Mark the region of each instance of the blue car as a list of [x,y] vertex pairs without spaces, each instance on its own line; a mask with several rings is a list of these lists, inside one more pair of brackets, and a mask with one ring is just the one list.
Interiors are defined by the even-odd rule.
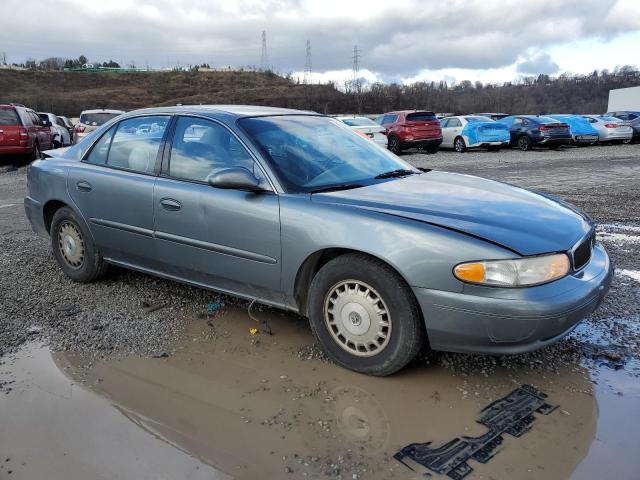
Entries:
[[486,148],[490,150],[498,150],[509,145],[510,139],[510,133],[508,127],[489,118],[475,115],[467,115],[463,116],[453,116],[444,118],[440,120],[443,139],[441,147],[446,148],[452,148],[456,151],[461,153],[471,148]]
[[510,145],[516,147],[523,151],[531,150],[535,146],[545,146],[551,149],[559,148],[559,146],[571,144],[572,140],[570,129],[568,124],[546,116],[526,115],[519,115],[515,116],[510,116],[499,120],[498,122],[508,126],[510,130]]
[[71,148],[53,150],[50,158],[33,162],[28,171],[25,211],[35,231],[50,239],[53,256],[66,276],[78,282],[96,281],[111,264],[289,310],[308,316],[313,333],[334,362],[356,371],[387,376],[409,363],[426,343],[434,350],[500,354],[519,353],[541,348],[560,339],[599,306],[611,283],[614,268],[603,246],[596,240],[594,223],[585,213],[562,201],[499,182],[466,175],[417,169],[335,119],[309,112],[273,108],[223,105],[166,107],[128,112],[104,124]]
[[594,145],[598,140],[598,132],[587,119],[580,115],[558,114],[550,114],[549,117],[567,124],[569,125],[572,138],[572,143],[578,146]]

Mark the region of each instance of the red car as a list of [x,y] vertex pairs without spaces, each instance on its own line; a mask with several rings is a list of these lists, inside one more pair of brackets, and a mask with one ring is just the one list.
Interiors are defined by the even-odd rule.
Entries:
[[433,112],[409,110],[410,111],[403,111],[389,112],[376,118],[376,122],[385,127],[388,140],[388,149],[396,154],[400,154],[403,149],[418,147],[424,148],[428,153],[436,153],[443,139],[439,121]]
[[0,155],[23,155],[32,160],[40,158],[40,152],[53,148],[51,131],[49,122],[45,122],[32,110],[23,106],[12,104],[4,105],[0,104]]

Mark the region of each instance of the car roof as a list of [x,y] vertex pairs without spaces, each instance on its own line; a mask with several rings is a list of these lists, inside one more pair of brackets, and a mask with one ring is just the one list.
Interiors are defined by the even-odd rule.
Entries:
[[239,118],[246,117],[264,116],[285,115],[322,115],[314,111],[300,110],[274,107],[262,106],[238,105],[179,105],[171,107],[156,107],[137,110],[127,112],[127,115],[152,114],[165,114],[169,113],[176,114],[183,113],[218,114],[224,114],[228,116]]
[[99,113],[111,113],[120,114],[125,113],[125,112],[121,110],[109,109],[92,109],[88,110],[83,110],[80,115],[84,114]]
[[384,114],[402,114],[421,113],[430,113],[435,115],[434,112],[427,110],[401,110],[397,111],[387,112]]

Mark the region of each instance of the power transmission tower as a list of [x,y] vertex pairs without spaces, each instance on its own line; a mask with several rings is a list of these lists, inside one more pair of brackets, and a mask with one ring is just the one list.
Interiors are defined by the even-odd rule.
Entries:
[[310,40],[306,40],[306,58],[304,74],[303,80],[303,84],[307,84],[311,83],[312,62],[311,55],[311,47]]
[[267,50],[266,31],[262,31],[262,49],[260,65],[260,71],[266,71],[270,70],[268,55]]
[[352,88],[355,93],[358,106],[358,113],[361,113],[362,109],[362,105],[361,92],[362,88],[360,75],[359,70],[360,51],[357,45],[354,45],[353,54],[353,62],[352,73],[353,77],[352,82]]

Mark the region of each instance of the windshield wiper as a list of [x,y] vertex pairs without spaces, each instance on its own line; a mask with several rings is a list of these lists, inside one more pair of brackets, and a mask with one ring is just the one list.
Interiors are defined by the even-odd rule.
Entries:
[[401,177],[409,175],[417,174],[421,173],[413,170],[405,169],[397,169],[391,171],[385,172],[375,176],[374,179],[379,179]]
[[353,184],[345,184],[323,187],[309,191],[310,194],[336,191],[353,189],[365,186],[361,184]]

